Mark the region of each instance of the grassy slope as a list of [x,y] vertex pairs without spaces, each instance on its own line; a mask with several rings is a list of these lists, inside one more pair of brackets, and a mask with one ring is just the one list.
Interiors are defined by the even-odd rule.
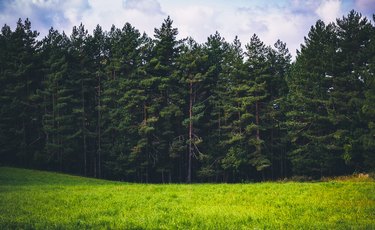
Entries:
[[46,172],[0,167],[0,228],[36,228],[40,229],[53,228],[73,229],[90,228],[134,228],[139,229],[148,228],[215,229],[280,228],[289,229],[293,228],[310,229],[340,229],[344,228],[375,229],[375,182],[342,182],[336,181],[320,183],[279,183],[233,184],[157,185],[131,184],[91,179]]

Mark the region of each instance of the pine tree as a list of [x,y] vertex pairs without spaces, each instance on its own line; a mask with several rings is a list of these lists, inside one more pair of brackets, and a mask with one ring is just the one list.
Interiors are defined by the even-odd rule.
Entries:
[[13,127],[13,122],[14,110],[16,110],[17,104],[13,104],[12,102],[15,98],[17,92],[13,91],[16,83],[14,75],[14,67],[11,60],[15,58],[15,54],[11,52],[14,48],[13,41],[13,32],[7,24],[2,27],[2,32],[0,36],[0,45],[2,52],[0,52],[0,66],[1,70],[0,75],[0,91],[1,93],[0,102],[1,107],[0,112],[0,135],[1,146],[3,146],[0,151],[2,162],[7,163],[11,163],[15,164],[17,161],[16,153],[18,144],[17,142],[16,133]]
[[[371,34],[370,43],[367,48],[368,54],[368,63],[364,62],[362,68],[362,73],[364,78],[365,88],[365,99],[362,108],[363,118],[367,124],[367,128],[364,132],[362,137],[362,141],[364,149],[364,166],[367,171],[374,171],[375,169],[375,114],[375,80],[374,76],[375,72],[375,27],[372,26]],[[375,21],[375,14],[373,17],[373,21]]]
[[90,158],[91,153],[95,151],[95,149],[90,149],[95,146],[90,144],[95,138],[96,119],[95,118],[95,87],[96,85],[95,74],[91,74],[90,67],[90,61],[88,41],[89,41],[88,31],[85,29],[83,23],[78,27],[73,27],[72,33],[70,37],[69,61],[71,68],[69,74],[71,88],[74,93],[74,101],[71,105],[74,118],[73,118],[76,123],[76,131],[72,137],[76,140],[75,149],[77,156],[81,155],[82,168],[81,170],[83,175],[87,176],[91,171],[89,167],[91,165]]
[[366,86],[364,77],[366,73],[368,62],[373,54],[368,51],[370,46],[372,26],[370,22],[360,14],[352,10],[347,16],[337,20],[336,32],[337,40],[337,51],[335,55],[336,64],[334,70],[331,94],[332,106],[332,121],[334,122],[336,130],[335,135],[336,145],[341,152],[341,157],[344,159],[345,163],[355,170],[363,170],[363,150],[360,137],[365,130],[367,125],[361,114],[361,110],[365,99],[365,88]]
[[[102,29],[98,24],[93,32],[93,36],[89,36],[87,41],[88,51],[88,55],[90,59],[89,63],[90,63],[89,69],[91,78],[95,79],[95,84],[95,101],[91,100],[90,110],[91,116],[91,122],[96,123],[95,128],[96,129],[91,131],[95,134],[95,139],[92,137],[90,145],[96,145],[96,149],[92,149],[91,159],[93,171],[94,176],[100,178],[102,173],[102,109],[103,109],[101,105],[102,101],[103,81],[105,77],[105,68],[109,58],[109,47],[107,41],[108,41],[106,33]],[[90,95],[93,97],[93,94]]]
[[[204,110],[205,106],[204,101],[205,96],[202,90],[202,83],[207,76],[208,72],[204,68],[204,64],[207,60],[207,55],[205,55],[201,46],[195,42],[192,38],[188,38],[181,48],[180,56],[177,60],[177,64],[178,66],[174,75],[179,79],[180,87],[181,92],[179,96],[181,99],[186,98],[186,100],[181,100],[180,106],[186,108],[184,110],[185,118],[182,122],[183,127],[185,127],[187,131],[178,136],[172,144],[173,148],[171,148],[173,155],[179,154],[183,162],[178,162],[182,165],[187,165],[187,183],[192,183],[193,167],[193,160],[200,158],[203,156],[199,146],[203,141],[198,127],[201,125],[201,120],[204,114]],[[187,150],[187,157],[182,154]]]
[[147,154],[152,161],[150,166],[153,171],[161,176],[160,179],[154,177],[154,180],[165,181],[164,177],[165,173],[171,175],[171,170],[173,166],[170,164],[169,153],[169,147],[172,143],[174,138],[179,136],[177,128],[181,122],[181,116],[182,112],[178,106],[178,94],[176,94],[175,86],[178,85],[178,80],[172,76],[176,66],[176,59],[178,54],[179,42],[175,39],[178,33],[177,29],[172,27],[173,21],[168,17],[162,24],[160,29],[155,29],[155,38],[150,61],[146,67],[147,78],[141,81],[146,88],[147,99],[144,105],[145,112],[144,127],[146,132],[143,133],[147,135]]
[[374,170],[375,130],[375,89],[374,78],[375,26],[359,13],[352,11],[347,15],[328,25],[319,20],[311,29],[293,64],[286,44],[278,40],[273,47],[267,46],[254,34],[243,51],[238,37],[230,44],[217,32],[209,37],[203,45],[190,38],[178,41],[178,31],[169,17],[155,30],[154,40],[127,23],[120,29],[113,26],[107,34],[98,24],[91,36],[83,25],[74,28],[70,37],[51,28],[48,35],[41,41],[37,41],[38,32],[32,30],[30,20],[19,20],[13,32],[7,24],[3,26],[0,37],[0,163],[31,167],[39,167],[97,177],[142,182],[173,182],[214,181],[237,182],[243,180],[275,179],[293,175],[319,177]]
[[290,111],[287,113],[289,134],[293,147],[289,156],[293,165],[293,173],[299,175],[320,176],[329,174],[331,164],[341,163],[337,154],[337,147],[333,144],[334,130],[333,124],[329,118],[332,109],[331,104],[332,80],[334,63],[335,45],[335,36],[332,25],[326,26],[323,21],[318,21],[314,27],[312,27],[307,38],[305,38],[305,45],[302,45],[295,64],[288,80],[289,92],[288,99],[290,103]]
[[112,48],[109,62],[113,69],[111,69],[109,78],[106,81],[105,85],[103,102],[105,121],[106,151],[111,153],[106,160],[107,170],[113,171],[110,173],[118,178],[130,178],[142,181],[145,158],[142,153],[141,137],[139,133],[141,129],[144,116],[144,104],[146,96],[141,83],[144,76],[142,68],[144,64],[142,48],[148,38],[142,35],[127,22],[121,30],[117,30],[113,29],[111,38],[112,42]]
[[248,74],[252,81],[250,87],[249,92],[252,97],[247,103],[253,104],[252,114],[254,115],[254,119],[252,119],[252,124],[247,126],[247,132],[254,134],[255,132],[255,137],[250,137],[249,143],[253,145],[255,148],[250,155],[250,163],[255,167],[257,171],[261,171],[263,174],[263,170],[271,165],[271,163],[266,154],[263,146],[265,145],[261,131],[265,129],[266,123],[264,122],[265,116],[269,111],[269,105],[266,100],[270,97],[268,87],[270,84],[271,77],[268,65],[267,58],[268,49],[255,33],[246,46],[246,53],[248,58],[246,63]]
[[289,73],[291,65],[291,55],[285,43],[279,40],[274,44],[274,48],[269,50],[268,55],[268,63],[270,70],[271,77],[267,85],[269,96],[267,101],[268,105],[268,111],[265,122],[269,125],[266,131],[266,147],[268,151],[269,158],[271,161],[271,178],[274,179],[278,177],[282,178],[286,176],[287,160],[286,155],[287,141],[288,143],[287,130],[283,124],[285,123],[286,119],[285,114],[287,111],[286,102],[286,98],[288,90],[286,81],[286,77]]
[[1,44],[2,48],[1,63],[1,75],[0,79],[2,87],[1,90],[1,108],[0,112],[1,116],[1,146],[4,146],[1,151],[2,158],[9,163],[14,164],[16,163],[25,166],[31,166],[35,152],[40,150],[41,136],[39,109],[38,103],[35,99],[36,92],[40,87],[41,79],[38,72],[39,48],[39,44],[36,39],[39,33],[32,30],[30,21],[27,18],[23,23],[20,18],[14,32],[6,24],[2,29]]
[[68,84],[67,80],[68,76],[69,66],[66,58],[68,50],[69,40],[65,34],[60,34],[58,31],[51,28],[47,37],[42,42],[42,52],[44,71],[44,77],[40,96],[43,101],[42,105],[43,113],[43,130],[45,138],[45,144],[44,151],[38,157],[41,164],[46,164],[62,171],[68,170],[64,166],[69,164],[68,156],[71,156],[73,151],[72,140],[66,137],[73,134],[74,130],[74,124],[72,120],[71,110],[70,106],[73,100],[72,90],[68,88]]
[[236,37],[232,44],[228,47],[228,51],[225,56],[224,64],[222,68],[222,78],[226,79],[227,84],[226,85],[227,90],[222,94],[222,98],[225,98],[223,109],[223,118],[222,133],[224,137],[222,142],[220,143],[220,147],[224,149],[226,153],[220,161],[220,166],[224,169],[223,173],[224,181],[237,181],[237,174],[239,174],[242,169],[247,167],[249,158],[247,153],[248,149],[246,138],[246,124],[250,123],[250,119],[254,116],[250,114],[248,101],[250,94],[249,89],[251,87],[244,63],[244,53],[241,47],[241,44],[237,37]]
[[202,120],[202,131],[203,129],[202,136],[205,141],[202,145],[201,152],[205,154],[200,160],[202,172],[200,172],[202,179],[216,177],[217,179],[220,168],[220,160],[225,153],[224,149],[218,147],[224,139],[223,133],[223,120],[224,116],[223,113],[225,100],[226,84],[225,75],[221,75],[222,69],[224,64],[224,58],[228,48],[228,44],[218,31],[214,34],[209,36],[207,40],[203,45],[203,49],[204,53],[207,57],[204,67],[208,73],[203,83],[202,82],[205,93],[205,106],[206,106]]

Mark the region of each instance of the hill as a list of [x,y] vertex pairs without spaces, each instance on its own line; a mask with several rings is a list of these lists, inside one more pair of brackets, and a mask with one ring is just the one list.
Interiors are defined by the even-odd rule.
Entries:
[[341,229],[348,228],[371,229],[375,228],[375,183],[371,181],[335,181],[308,183],[289,182],[285,183],[229,184],[193,184],[189,185],[173,184],[158,185],[152,184],[133,184],[85,178],[62,174],[4,167],[0,167],[0,229],[30,229],[68,229],[97,228],[126,229],[245,229],[265,228],[278,229]]

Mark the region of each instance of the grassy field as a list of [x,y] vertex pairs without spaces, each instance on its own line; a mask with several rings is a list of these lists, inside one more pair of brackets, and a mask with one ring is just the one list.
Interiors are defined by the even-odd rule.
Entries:
[[0,229],[98,229],[102,228],[109,229],[375,229],[375,182],[368,179],[356,181],[351,180],[308,183],[293,183],[221,184],[159,185],[133,184],[90,179],[60,174],[4,167],[0,167]]

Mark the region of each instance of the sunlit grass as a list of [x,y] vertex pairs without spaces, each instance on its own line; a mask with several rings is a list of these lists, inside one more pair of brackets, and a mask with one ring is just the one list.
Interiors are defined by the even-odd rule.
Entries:
[[0,229],[16,228],[57,229],[107,228],[118,229],[252,229],[351,229],[375,229],[375,183],[369,180],[359,182],[347,181],[333,181],[314,183],[293,183],[222,184],[162,185],[133,184],[90,179],[53,173],[1,167],[0,172]]

